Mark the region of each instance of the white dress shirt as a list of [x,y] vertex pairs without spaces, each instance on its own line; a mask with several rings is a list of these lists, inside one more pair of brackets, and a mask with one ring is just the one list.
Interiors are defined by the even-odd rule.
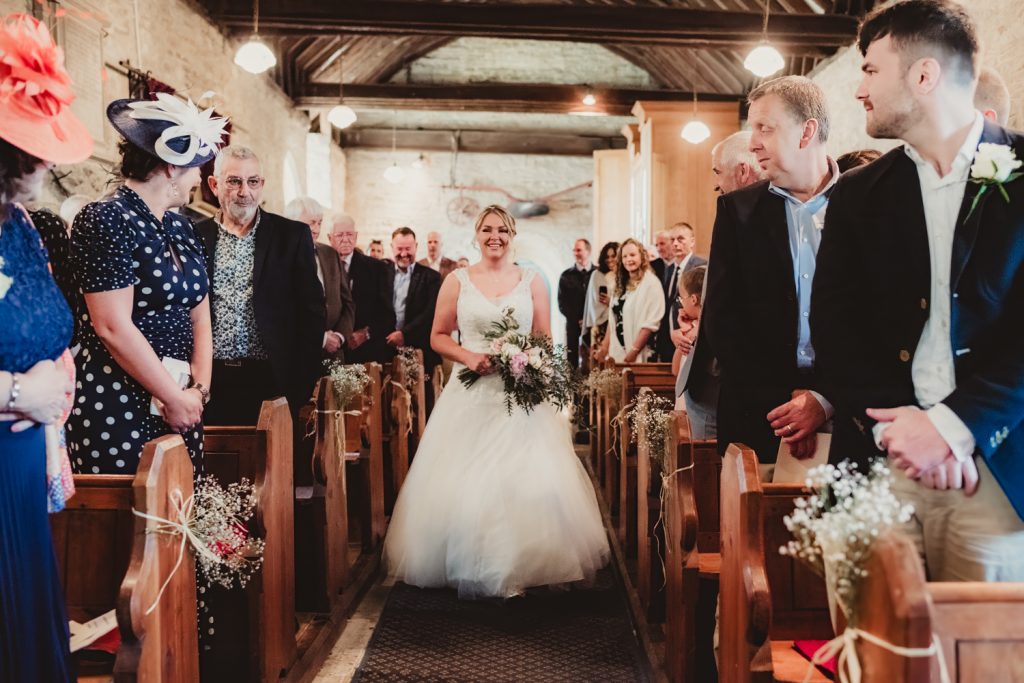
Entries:
[[[912,377],[916,398],[957,459],[963,461],[974,452],[975,439],[967,427],[953,411],[941,402],[956,389],[954,361],[951,338],[951,297],[950,286],[952,251],[955,230],[971,166],[982,134],[984,121],[982,115],[976,112],[975,120],[953,162],[950,172],[940,177],[933,165],[908,144],[904,150],[916,165],[921,189],[929,248],[931,277],[929,317],[924,326],[912,363]],[[888,423],[875,424],[874,433],[877,443]]]

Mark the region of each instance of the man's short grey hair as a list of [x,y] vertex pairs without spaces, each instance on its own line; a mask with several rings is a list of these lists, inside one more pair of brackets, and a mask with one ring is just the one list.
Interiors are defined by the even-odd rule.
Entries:
[[820,87],[808,78],[803,76],[790,75],[780,77],[763,83],[750,92],[747,99],[750,104],[768,95],[774,95],[780,98],[795,119],[802,124],[811,118],[818,122],[818,141],[823,144],[827,143],[829,132],[829,114],[825,96]]
[[259,158],[252,149],[243,145],[230,145],[220,150],[215,159],[213,175],[220,179],[225,160],[229,158],[241,160],[254,159],[259,162]]
[[976,108],[983,111],[989,109],[995,112],[999,124],[1005,126],[1009,119],[1011,108],[1011,97],[1010,92],[1002,76],[993,68],[986,66],[981,69],[975,94],[975,104]]
[[352,224],[353,228],[355,228],[356,224],[354,219],[350,216],[346,214],[336,213],[331,216],[330,220],[330,224],[332,229],[340,222],[347,222]]
[[760,175],[761,169],[756,156],[750,149],[750,143],[752,135],[751,131],[737,131],[721,141],[712,148],[712,159],[717,155],[719,160],[719,172],[730,173],[741,163],[746,163],[754,173]]
[[286,206],[284,212],[285,217],[294,220],[299,220],[301,215],[307,215],[313,217],[323,217],[326,209],[315,199],[308,196],[301,196],[290,201]]

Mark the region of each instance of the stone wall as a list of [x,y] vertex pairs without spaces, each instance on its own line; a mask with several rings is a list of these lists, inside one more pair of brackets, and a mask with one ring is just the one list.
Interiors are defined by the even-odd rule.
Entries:
[[[1012,108],[1009,124],[1011,128],[1020,128],[1024,122],[1024,61],[1020,57],[1020,45],[1024,37],[1024,25],[1016,23],[1021,7],[1019,0],[973,0],[965,3],[977,23],[982,44],[982,61],[1000,72],[1006,82],[1011,94]],[[829,102],[832,121],[829,148],[831,154],[837,155],[856,149],[870,147],[884,151],[892,148],[897,142],[871,139],[864,131],[864,111],[853,95],[861,79],[861,56],[855,46],[842,51],[815,71],[812,77],[825,91]]]
[[[214,90],[216,110],[232,119],[232,141],[251,146],[263,160],[266,179],[265,206],[274,212],[284,209],[286,186],[305,192],[307,136],[310,125],[307,115],[294,109],[291,101],[267,75],[255,76],[244,71],[232,62],[236,45],[223,36],[197,5],[188,0],[102,0],[69,0],[62,4],[72,17],[97,17],[102,25],[102,71],[94,76],[102,81],[102,102],[97,96],[97,106],[104,107],[110,101],[128,96],[127,78],[117,63],[126,60],[186,95],[195,98]],[[117,133],[105,122],[92,159],[73,168],[59,170],[70,174],[61,181],[66,190],[94,196],[104,191],[116,153]],[[331,184],[343,190],[332,193],[332,204],[340,207],[343,201],[344,155],[335,147],[329,156],[332,174],[336,174],[339,182]],[[35,2],[23,0],[0,0],[0,12],[25,11],[40,6]],[[41,203],[55,207],[62,199],[62,190],[51,184],[46,190]],[[285,165],[295,170],[286,183]],[[136,42],[136,23],[140,39]]]
[[[451,258],[466,256],[473,262],[479,257],[473,242],[474,212],[463,216],[455,210],[460,191],[444,188],[450,181],[451,153],[425,152],[419,169],[411,166],[419,157],[419,153],[400,150],[393,155],[390,151],[351,149],[346,152],[347,164],[346,211],[356,220],[360,246],[364,248],[371,238],[383,239],[386,253],[390,256],[390,234],[395,227],[409,226],[417,232],[420,258],[426,255],[425,233],[436,230],[443,235],[446,255]],[[580,237],[590,238],[592,230],[592,190],[587,186],[551,200],[549,215],[517,221],[518,234],[515,243],[517,260],[534,266],[543,274],[551,290],[556,341],[564,337],[564,323],[553,302],[560,272],[572,263],[572,245]],[[501,188],[521,199],[539,198],[593,179],[593,162],[590,157],[480,154],[463,153],[458,156],[456,183],[469,186]],[[510,197],[496,190],[464,190],[462,198],[475,201],[480,209],[492,203],[507,205]],[[402,182],[393,185],[383,178],[383,173],[394,162],[407,172]]]

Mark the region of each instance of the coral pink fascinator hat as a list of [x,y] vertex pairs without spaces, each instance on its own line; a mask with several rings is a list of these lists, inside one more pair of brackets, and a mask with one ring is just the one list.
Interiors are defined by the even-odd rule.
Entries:
[[46,26],[34,18],[24,14],[12,14],[0,19],[0,137],[25,152],[43,160],[59,164],[77,163],[87,158],[93,150],[93,140],[82,122],[69,108],[75,96],[71,86],[71,80],[65,69],[63,52],[54,42]]

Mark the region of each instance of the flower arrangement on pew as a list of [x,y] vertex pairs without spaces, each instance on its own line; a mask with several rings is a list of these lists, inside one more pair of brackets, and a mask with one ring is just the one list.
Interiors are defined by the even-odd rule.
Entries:
[[671,402],[659,396],[645,386],[638,394],[627,413],[630,426],[631,443],[637,443],[642,425],[646,444],[652,464],[656,464],[663,474],[667,460],[666,456],[667,440],[672,422],[672,406]]
[[423,376],[424,371],[424,367],[417,357],[415,347],[401,347],[398,351],[398,357],[404,376],[403,386],[407,391],[412,392]]
[[614,402],[620,400],[623,383],[621,373],[613,368],[605,368],[601,369],[595,369],[591,371],[584,381],[584,388],[606,399]]
[[[809,666],[822,665],[835,658],[840,681],[859,683],[861,671],[855,644],[860,638],[904,657],[939,657],[941,670],[945,668],[936,639],[929,648],[906,648],[894,645],[870,633],[858,629],[857,599],[859,589],[868,573],[865,566],[875,541],[897,525],[908,522],[913,514],[913,506],[900,501],[892,491],[893,476],[883,459],[872,462],[869,474],[864,474],[846,460],[836,466],[828,464],[812,468],[805,483],[815,493],[796,500],[794,513],[784,518],[784,523],[795,538],[780,548],[780,553],[801,560],[825,579],[833,625],[837,630],[836,637],[816,651]],[[846,621],[846,628],[840,633],[835,606],[841,610]]]
[[217,584],[229,589],[236,584],[243,588],[262,565],[265,547],[264,541],[251,535],[248,525],[253,517],[257,501],[254,486],[245,478],[224,488],[214,477],[199,476],[196,480],[193,493],[185,499],[180,490],[174,490],[170,496],[174,519],[167,519],[133,510],[134,515],[159,523],[146,532],[181,536],[181,541],[176,564],[167,576],[146,614],[150,614],[157,606],[166,588],[184,560],[186,548],[190,548],[196,558],[198,579],[204,585]]
[[327,376],[331,378],[338,406],[344,409],[355,398],[363,393],[371,381],[365,367],[361,364],[345,364],[339,361],[325,361]]
[[[528,413],[539,404],[546,401],[561,409],[574,404],[579,393],[580,381],[569,364],[563,347],[554,347],[547,336],[539,334],[524,334],[519,331],[519,324],[513,317],[514,309],[508,308],[503,311],[502,318],[494,322],[484,336],[490,343],[490,358],[503,382],[507,409],[510,415],[514,406],[518,406]],[[482,375],[466,367],[458,373],[458,378],[466,386],[470,388]]]

